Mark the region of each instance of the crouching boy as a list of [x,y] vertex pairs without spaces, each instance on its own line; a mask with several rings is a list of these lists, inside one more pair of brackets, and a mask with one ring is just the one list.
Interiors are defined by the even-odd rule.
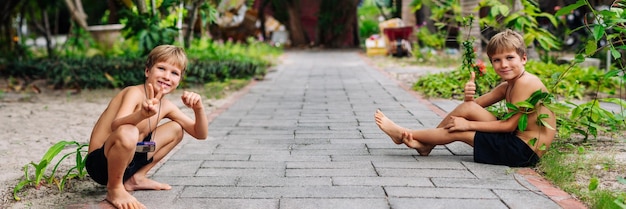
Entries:
[[[174,91],[179,84],[187,64],[187,58],[183,49],[172,45],[161,45],[153,49],[148,56],[145,68],[145,83],[125,88],[113,98],[96,123],[91,135],[86,163],[86,169],[93,180],[107,187],[106,201],[118,208],[144,208],[146,207],[128,192],[138,190],[170,190],[171,186],[147,178],[148,171],[167,155],[182,139],[185,132],[198,139],[205,139],[208,134],[208,122],[200,94],[184,91],[181,98],[183,103],[194,111],[194,120],[186,115],[174,104],[163,96]],[[159,125],[159,121],[166,118],[171,120]]]

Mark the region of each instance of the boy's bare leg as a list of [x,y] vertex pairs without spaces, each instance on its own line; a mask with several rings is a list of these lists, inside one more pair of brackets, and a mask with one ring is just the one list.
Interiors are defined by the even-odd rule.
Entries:
[[108,176],[106,202],[108,202],[117,208],[145,208],[145,206],[141,203],[126,190],[123,183],[123,176],[127,166],[133,158],[136,145],[137,137],[128,137],[131,136],[138,136],[139,134],[136,127],[128,125],[121,126],[109,136],[105,144],[105,156],[107,157],[108,165]]
[[381,110],[376,110],[375,115],[375,119],[376,123],[380,129],[390,137],[395,144],[401,144],[403,143],[403,139],[402,134],[407,131],[406,130],[406,129],[396,124],[384,115]]
[[425,156],[429,154],[434,147],[434,145],[427,145],[420,142],[412,139],[407,141],[411,142],[411,145],[406,144],[407,140],[408,135],[412,136],[409,130],[398,125],[388,118],[378,109],[375,114],[375,119],[376,123],[380,129],[384,132],[392,139],[395,144],[400,144],[405,143],[407,146],[416,149],[420,155]]
[[158,182],[151,179],[147,178],[147,173],[171,151],[177,145],[182,141],[183,133],[182,127],[177,122],[169,122],[157,127],[156,133],[154,141],[156,142],[157,148],[152,156],[153,160],[151,163],[143,167],[123,184],[127,191],[144,190],[167,190],[171,189],[171,186],[167,184]]
[[403,142],[406,146],[414,149],[422,156],[428,156],[432,150],[435,146],[436,145],[429,145],[419,142],[421,141],[416,140],[413,138],[413,134],[410,132],[403,132],[402,134],[402,138]]

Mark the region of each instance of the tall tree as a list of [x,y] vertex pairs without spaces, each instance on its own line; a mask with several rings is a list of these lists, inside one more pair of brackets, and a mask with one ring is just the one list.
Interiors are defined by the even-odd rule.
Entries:
[[300,4],[299,0],[278,0],[284,2],[288,16],[288,25],[291,42],[292,45],[297,46],[303,46],[309,44],[309,39],[306,35],[300,18]]

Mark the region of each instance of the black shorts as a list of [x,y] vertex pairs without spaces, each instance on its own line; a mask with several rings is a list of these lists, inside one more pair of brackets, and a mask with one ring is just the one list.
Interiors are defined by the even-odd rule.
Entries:
[[474,139],[474,162],[498,165],[504,165],[514,167],[521,167],[534,166],[539,160],[538,155],[521,139],[512,133],[494,133],[476,132]]
[[[108,179],[108,165],[107,160],[104,154],[104,145],[98,149],[93,151],[87,155],[86,162],[86,169],[91,178],[96,182],[102,185],[107,185]],[[124,182],[134,175],[137,171],[146,165],[152,162],[153,158],[148,159],[147,153],[138,153],[136,151],[132,160],[124,172],[123,181]],[[145,142],[151,140],[151,132],[142,140]]]

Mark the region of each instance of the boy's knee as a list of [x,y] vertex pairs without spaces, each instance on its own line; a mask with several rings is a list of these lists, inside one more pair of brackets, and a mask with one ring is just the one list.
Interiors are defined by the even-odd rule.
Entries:
[[114,141],[125,147],[134,149],[138,140],[139,135],[139,131],[136,126],[128,125],[122,125],[115,130],[115,136]]
[[175,135],[176,136],[175,139],[177,142],[182,141],[183,135],[184,135],[184,131],[182,127],[179,123],[173,122],[173,132]]
[[464,102],[459,105],[461,107],[466,110],[469,110],[470,111],[474,109],[478,108],[482,109],[482,107],[475,102],[473,101],[466,101],[468,102]]

